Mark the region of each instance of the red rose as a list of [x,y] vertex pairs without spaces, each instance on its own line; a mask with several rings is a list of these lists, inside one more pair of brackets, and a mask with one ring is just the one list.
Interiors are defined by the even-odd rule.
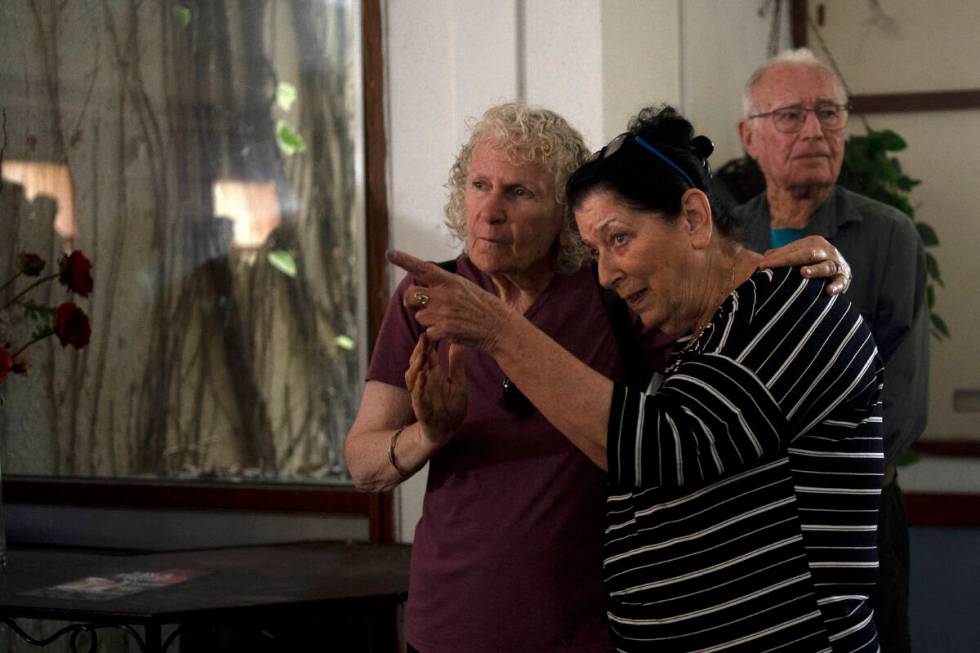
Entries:
[[87,297],[93,289],[93,280],[91,274],[92,263],[79,251],[73,251],[70,255],[61,257],[59,261],[60,274],[58,280],[71,291],[83,297]]
[[0,347],[0,383],[4,380],[9,373],[13,370],[14,364],[13,358],[8,351],[4,347]]
[[61,342],[62,346],[70,344],[78,349],[85,347],[89,343],[91,332],[90,323],[86,314],[74,303],[67,302],[60,305],[57,309],[54,330]]
[[22,252],[19,256],[19,260],[20,272],[26,276],[39,276],[47,263],[37,254],[26,252]]

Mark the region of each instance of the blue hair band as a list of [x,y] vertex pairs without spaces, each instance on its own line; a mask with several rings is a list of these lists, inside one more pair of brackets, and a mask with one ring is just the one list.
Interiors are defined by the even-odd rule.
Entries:
[[635,136],[634,141],[656,156],[682,176],[682,177],[691,188],[697,188],[697,186],[686,172],[662,153],[659,150],[639,136]]

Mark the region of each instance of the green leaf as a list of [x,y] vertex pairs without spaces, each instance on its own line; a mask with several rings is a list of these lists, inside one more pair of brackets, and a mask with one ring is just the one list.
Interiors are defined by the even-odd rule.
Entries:
[[912,190],[916,186],[921,185],[921,180],[913,179],[905,175],[901,175],[896,182],[896,184],[900,190],[907,192]]
[[926,253],[926,264],[928,276],[936,281],[941,287],[946,287],[940,273],[937,259],[928,251]]
[[296,132],[284,121],[281,120],[277,122],[276,131],[276,138],[279,146],[283,153],[289,156],[305,151],[305,142],[301,136]]
[[182,28],[186,28],[190,23],[192,16],[191,10],[187,7],[182,5],[174,5],[173,10],[175,15]]
[[39,321],[49,323],[53,320],[56,314],[57,309],[33,302],[28,301],[23,303],[25,318],[30,321]]
[[896,159],[887,159],[882,162],[881,171],[884,178],[887,183],[886,185],[896,185],[902,175],[900,166]]
[[30,338],[31,341],[35,341],[49,336],[53,334],[54,330],[52,326],[46,324],[40,325],[31,333]]
[[927,286],[926,290],[927,298],[927,304],[930,311],[933,309],[935,302],[935,292],[934,288],[931,284]]
[[924,246],[927,247],[935,246],[939,244],[938,236],[933,228],[929,224],[922,222],[915,222],[916,228]]
[[946,323],[937,313],[930,313],[931,327],[947,338],[950,337],[950,332]]
[[872,196],[889,205],[901,211],[911,218],[914,217],[914,209],[910,203],[905,197],[890,191],[885,191]]
[[907,144],[905,140],[894,131],[886,129],[878,132],[874,132],[882,148],[888,151],[900,151],[907,148]]
[[340,348],[348,351],[352,351],[355,349],[356,345],[355,341],[348,336],[344,335],[337,335],[334,341],[336,346]]
[[904,467],[916,463],[921,459],[920,454],[911,448],[907,448],[901,451],[896,462],[897,466]]
[[277,86],[276,91],[276,103],[283,111],[288,112],[291,108],[297,97],[297,92],[294,85],[284,81],[280,81]]
[[294,258],[287,250],[273,250],[268,253],[267,258],[268,262],[275,268],[284,274],[292,278],[296,276],[297,272],[297,266]]

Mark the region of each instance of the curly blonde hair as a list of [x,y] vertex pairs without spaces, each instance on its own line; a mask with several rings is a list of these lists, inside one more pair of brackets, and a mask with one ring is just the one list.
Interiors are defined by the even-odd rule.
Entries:
[[471,127],[469,140],[461,149],[450,171],[448,183],[449,197],[445,209],[445,223],[453,235],[465,244],[467,227],[464,209],[464,196],[469,165],[475,148],[479,143],[488,142],[501,145],[512,163],[520,165],[531,163],[540,164],[554,176],[555,198],[563,212],[564,220],[556,254],[556,267],[560,272],[567,273],[577,271],[589,257],[578,237],[565,193],[565,185],[568,178],[590,155],[582,137],[563,117],[549,110],[530,107],[520,101],[493,106],[485,112],[480,120]]

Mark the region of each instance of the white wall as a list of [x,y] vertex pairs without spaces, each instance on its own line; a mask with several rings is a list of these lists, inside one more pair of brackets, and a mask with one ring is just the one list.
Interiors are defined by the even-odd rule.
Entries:
[[[449,258],[459,250],[442,225],[446,178],[453,158],[466,136],[466,124],[491,105],[516,98],[556,110],[580,130],[594,149],[625,129],[627,119],[646,104],[668,102],[684,110],[686,104],[710,105],[710,111],[692,114],[700,129],[720,143],[734,123],[725,106],[737,111],[741,82],[755,64],[748,43],[765,43],[769,19],[758,17],[756,3],[698,0],[474,0],[386,0],[385,35],[392,246],[435,261]],[[399,539],[410,542],[421,510],[425,479],[424,471],[404,484],[396,494]],[[693,81],[710,75],[721,80],[709,103],[700,92],[688,91]],[[740,67],[717,71],[718,61],[734,64],[736,58]],[[724,156],[735,156],[732,145]],[[393,284],[402,276],[394,273]]]
[[[447,259],[458,251],[441,225],[447,173],[453,157],[466,135],[465,124],[492,104],[518,98],[559,111],[582,132],[590,146],[596,149],[625,128],[627,119],[645,104],[672,102],[715,142],[714,168],[741,154],[736,130],[744,81],[765,56],[771,16],[759,16],[760,2],[700,0],[386,0],[386,37],[392,230],[392,245],[433,260]],[[980,385],[976,352],[967,350],[970,319],[976,312],[975,288],[980,269],[970,250],[977,241],[972,214],[980,203],[969,177],[977,148],[950,156],[951,139],[964,143],[980,133],[977,113],[950,116],[940,132],[918,116],[881,116],[874,123],[894,126],[909,137],[911,148],[904,160],[910,173],[927,181],[915,194],[944,240],[940,258],[951,288],[940,294],[940,310],[950,321],[957,340],[934,348],[932,373],[934,429],[945,435],[980,434],[975,415],[951,415],[948,395],[954,388]],[[400,539],[410,542],[421,508],[424,473],[406,483],[398,493]],[[941,477],[951,472],[926,464],[909,477],[916,490],[945,487]],[[867,45],[858,47],[855,38],[872,39],[869,24],[860,23],[861,34],[848,40],[858,58],[867,56]],[[906,37],[915,30],[904,22],[883,38]],[[961,487],[972,487],[972,471],[955,470]],[[974,3],[958,0],[950,6],[972,17]],[[788,47],[788,9],[784,9],[781,47]],[[828,2],[828,18],[849,2]],[[932,46],[924,42],[916,46],[923,55]],[[914,7],[912,0],[897,5]]]
[[666,103],[679,108],[681,101],[681,3],[674,0],[609,0],[602,5],[602,75],[601,86],[604,103],[602,143],[625,131],[628,121],[640,108],[653,104]]
[[[767,58],[766,50],[770,28],[771,14],[760,16],[757,11],[762,3],[750,2],[720,2],[716,0],[687,0],[681,2],[682,110],[700,132],[711,138],[716,146],[711,161],[715,170],[729,160],[743,155],[737,132],[737,124],[741,117],[741,99],[744,83],[757,66]],[[783,7],[780,48],[790,47],[788,7]]]

